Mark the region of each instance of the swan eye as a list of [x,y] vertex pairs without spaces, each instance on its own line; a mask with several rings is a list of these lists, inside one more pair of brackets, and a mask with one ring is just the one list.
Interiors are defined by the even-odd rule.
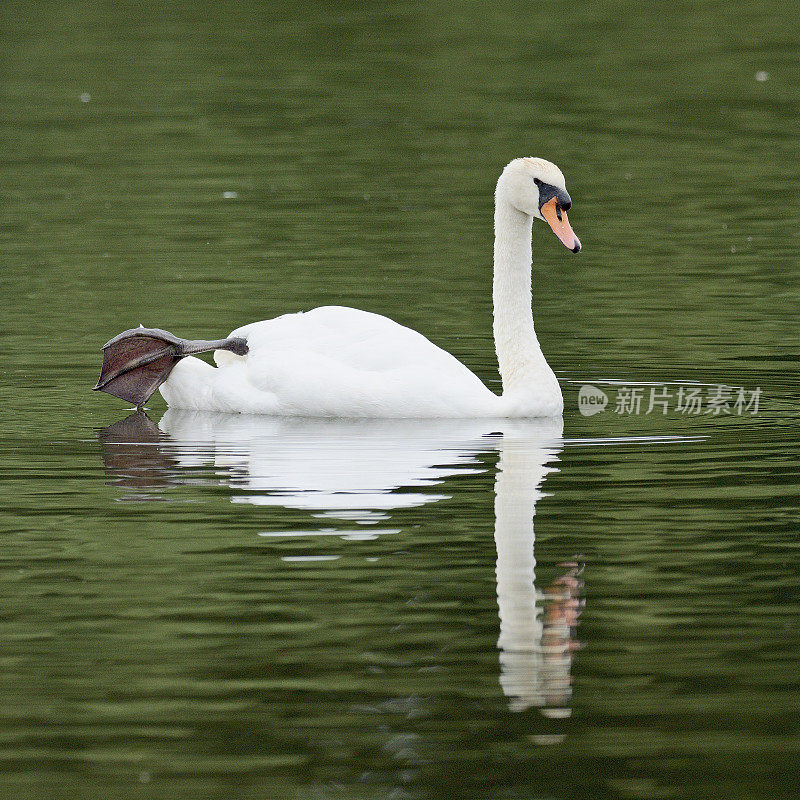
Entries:
[[536,178],[533,179],[536,186],[538,187],[542,185],[542,181],[540,179]]

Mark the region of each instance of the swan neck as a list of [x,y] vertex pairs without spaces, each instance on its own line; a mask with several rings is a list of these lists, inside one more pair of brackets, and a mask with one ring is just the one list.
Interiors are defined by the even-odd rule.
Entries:
[[502,379],[504,394],[535,386],[554,377],[543,355],[535,332],[531,307],[532,217],[518,210],[502,197],[498,195],[495,210],[494,279],[493,277],[494,335],[500,374]]

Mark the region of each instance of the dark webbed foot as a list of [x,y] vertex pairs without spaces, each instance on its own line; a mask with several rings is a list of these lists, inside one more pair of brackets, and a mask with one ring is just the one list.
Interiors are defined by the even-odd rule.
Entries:
[[100,376],[94,390],[100,390],[142,407],[162,383],[167,379],[175,364],[184,356],[219,349],[229,350],[238,355],[245,355],[248,351],[246,340],[239,338],[212,341],[198,340],[183,340],[164,330],[140,328],[126,331],[113,338],[103,346],[103,361]]

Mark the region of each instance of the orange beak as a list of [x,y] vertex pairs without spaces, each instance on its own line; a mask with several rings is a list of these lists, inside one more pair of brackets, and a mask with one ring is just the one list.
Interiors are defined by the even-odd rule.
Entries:
[[557,198],[553,197],[552,199],[542,205],[540,210],[542,215],[557,236],[564,245],[573,252],[576,253],[580,251],[581,245],[580,241],[572,229],[568,219],[566,211],[558,207]]

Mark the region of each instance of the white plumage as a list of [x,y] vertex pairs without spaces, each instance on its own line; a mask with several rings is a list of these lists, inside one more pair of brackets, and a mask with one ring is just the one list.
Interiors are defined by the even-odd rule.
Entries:
[[492,415],[494,401],[499,400],[462,363],[418,333],[383,316],[350,308],[329,306],[251,324],[235,330],[230,336],[246,338],[251,352],[243,358],[221,349],[214,353],[217,369],[198,359],[188,357],[179,362],[161,391],[170,406],[188,409],[325,417],[456,417]]

